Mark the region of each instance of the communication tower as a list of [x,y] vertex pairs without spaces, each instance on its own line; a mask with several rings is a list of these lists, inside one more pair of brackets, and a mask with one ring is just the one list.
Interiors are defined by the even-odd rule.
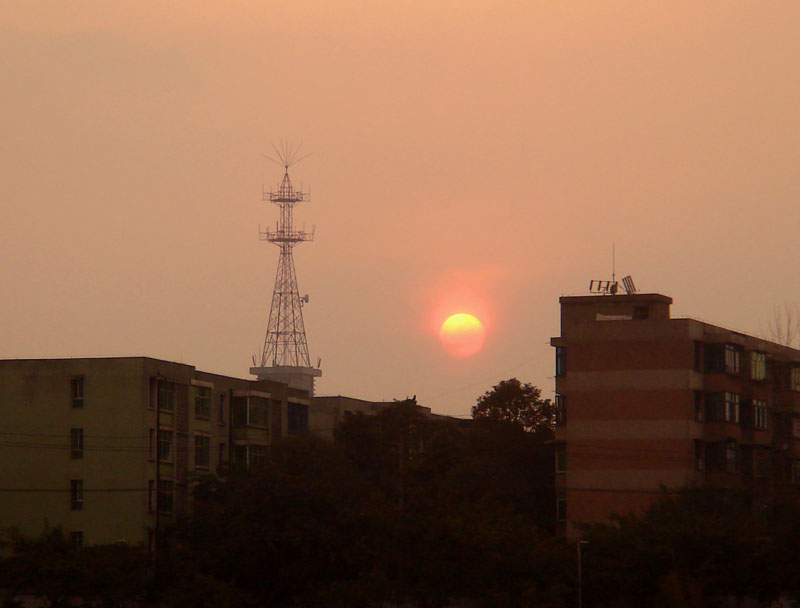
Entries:
[[298,158],[300,147],[283,143],[280,149],[273,147],[279,160],[272,159],[284,168],[284,175],[277,191],[262,191],[262,200],[277,205],[280,210],[280,217],[273,230],[259,231],[259,239],[277,245],[280,251],[266,335],[259,363],[253,356],[254,367],[250,368],[250,373],[256,375],[259,380],[272,380],[286,383],[291,387],[306,390],[313,396],[314,378],[322,375],[318,361],[317,368],[311,367],[302,313],[303,305],[309,301],[308,295],[301,297],[298,289],[292,249],[299,243],[314,240],[315,228],[309,232],[296,229],[293,222],[293,209],[296,204],[310,200],[309,193],[294,189],[288,171],[289,167],[306,157]]

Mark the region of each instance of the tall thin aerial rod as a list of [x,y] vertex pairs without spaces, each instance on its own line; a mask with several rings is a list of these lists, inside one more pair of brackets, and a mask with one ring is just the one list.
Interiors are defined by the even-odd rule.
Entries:
[[278,245],[280,253],[274,286],[267,331],[260,361],[260,368],[282,366],[311,367],[302,313],[303,304],[308,301],[308,297],[300,298],[293,258],[293,248],[297,243],[314,240],[314,229],[310,232],[295,229],[293,222],[293,209],[296,204],[310,200],[309,194],[294,189],[287,169],[297,161],[298,149],[283,143],[281,150],[274,147],[284,171],[284,175],[277,192],[262,192],[262,199],[277,205],[280,209],[280,216],[274,230],[259,232],[260,239]]

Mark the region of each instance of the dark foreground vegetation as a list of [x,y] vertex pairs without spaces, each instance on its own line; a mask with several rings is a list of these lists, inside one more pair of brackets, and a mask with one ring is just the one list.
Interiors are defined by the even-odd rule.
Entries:
[[[72,548],[57,528],[34,541],[11,535],[8,556],[0,560],[0,584],[6,605],[24,593],[46,599],[51,606],[292,607],[361,607],[518,606],[557,607],[578,605],[576,546],[555,538],[551,408],[531,386],[507,381],[480,399],[470,424],[425,417],[411,404],[400,404],[375,416],[349,415],[332,443],[300,436],[276,445],[262,468],[251,471],[230,471],[222,480],[212,477],[196,480],[192,515],[163,538],[157,558],[142,548],[122,546]],[[739,494],[694,489],[663,497],[648,513],[585,529],[583,553],[583,603],[584,607],[729,606],[746,599],[766,606],[779,597],[790,599],[800,596],[800,517],[795,503],[765,504]],[[498,393],[506,403],[514,395],[527,394],[528,407],[493,408]]]

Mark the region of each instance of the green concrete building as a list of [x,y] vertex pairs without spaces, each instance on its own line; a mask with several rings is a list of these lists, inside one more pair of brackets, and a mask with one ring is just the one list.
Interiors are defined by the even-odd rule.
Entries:
[[60,525],[76,544],[139,543],[152,545],[157,528],[185,515],[191,481],[204,475],[217,473],[223,464],[231,462],[250,467],[264,457],[270,444],[291,433],[309,429],[309,394],[274,381],[241,379],[199,371],[194,366],[143,357],[19,360],[0,360],[0,527],[16,527],[26,535],[38,535],[48,526]]

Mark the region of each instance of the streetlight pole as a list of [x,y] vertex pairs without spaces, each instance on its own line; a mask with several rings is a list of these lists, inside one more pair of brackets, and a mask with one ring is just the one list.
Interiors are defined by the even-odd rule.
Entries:
[[577,559],[578,587],[578,608],[582,608],[582,590],[583,585],[582,574],[582,545],[588,544],[589,541],[579,540],[577,544]]

